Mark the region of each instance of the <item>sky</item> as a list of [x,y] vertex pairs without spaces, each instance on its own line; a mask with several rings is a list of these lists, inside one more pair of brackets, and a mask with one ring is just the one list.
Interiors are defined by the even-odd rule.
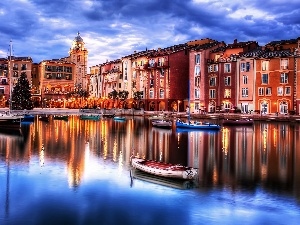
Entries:
[[239,41],[257,41],[260,45],[264,45],[271,41],[292,39],[300,37],[300,0],[285,1],[281,0],[0,0],[0,57],[5,58],[10,55],[9,46],[11,40],[13,47],[13,55],[23,57],[28,56],[32,58],[34,63],[38,63],[43,60],[56,59],[68,56],[72,42],[79,31],[89,53],[88,60],[88,67],[100,64],[131,54],[135,51],[163,48],[197,39],[209,38],[231,44],[235,38]]

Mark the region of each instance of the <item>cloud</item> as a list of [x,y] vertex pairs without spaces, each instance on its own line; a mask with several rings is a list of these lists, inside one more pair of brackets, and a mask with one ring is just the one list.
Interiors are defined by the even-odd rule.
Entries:
[[160,47],[166,47],[187,42],[188,41],[207,37],[228,43],[232,43],[235,38],[241,41],[257,40],[261,45],[274,40],[297,38],[300,32],[300,21],[299,16],[300,4],[298,0],[291,0],[287,3],[279,0],[262,1],[258,0],[184,0],[78,0],[12,0],[0,2],[0,20],[4,22],[0,23],[0,56],[5,56],[10,40],[13,40],[15,54],[19,56],[31,56],[36,63],[46,59],[58,58],[67,56],[73,40],[79,30],[89,52],[89,66],[120,58],[135,51],[142,51],[146,49],[156,49]]

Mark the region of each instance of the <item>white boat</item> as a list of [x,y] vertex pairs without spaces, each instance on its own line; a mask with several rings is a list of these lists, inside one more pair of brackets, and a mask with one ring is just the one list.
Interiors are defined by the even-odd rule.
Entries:
[[176,165],[168,163],[159,162],[151,160],[147,160],[136,157],[132,157],[131,159],[131,163],[133,167],[140,170],[148,173],[151,174],[164,177],[182,179],[189,180],[194,179],[197,174],[197,169],[180,165]]
[[202,123],[203,122],[195,122],[193,123],[189,121],[187,122],[185,122],[178,120],[176,122],[176,127],[179,128],[190,129],[194,129],[211,130],[220,130],[220,125],[216,124],[214,124],[206,122]]
[[152,121],[152,126],[162,128],[171,128],[172,126],[172,121],[166,120],[156,120]]

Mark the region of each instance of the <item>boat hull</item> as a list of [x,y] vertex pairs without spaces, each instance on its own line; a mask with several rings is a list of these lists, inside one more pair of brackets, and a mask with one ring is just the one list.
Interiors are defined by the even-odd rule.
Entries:
[[207,123],[201,124],[188,123],[176,121],[176,128],[192,129],[196,129],[211,130],[220,130],[220,125]]
[[181,179],[188,180],[194,179],[197,174],[197,170],[195,168],[182,166],[180,165],[176,165],[158,162],[150,160],[146,160],[134,157],[132,158],[131,159],[131,163],[133,167],[140,170],[153,175],[171,178]]
[[1,129],[7,129],[5,130],[14,129],[20,129],[21,125],[21,121],[23,117],[17,116],[11,116],[1,115],[0,118],[0,125]]
[[100,120],[100,115],[80,115],[80,119],[83,120],[97,120],[95,121]]
[[156,121],[152,121],[152,126],[160,128],[164,128],[168,129],[172,127],[172,121],[154,120]]
[[233,120],[227,119],[229,120],[224,120],[223,123],[223,125],[230,126],[252,126],[254,124],[253,120]]

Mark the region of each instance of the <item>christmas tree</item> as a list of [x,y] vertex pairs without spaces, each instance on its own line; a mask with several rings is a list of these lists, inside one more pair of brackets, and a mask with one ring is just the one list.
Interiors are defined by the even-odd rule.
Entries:
[[31,98],[31,92],[29,82],[28,80],[25,72],[22,72],[13,90],[12,95],[12,109],[15,110],[25,110],[23,109],[29,110],[33,109],[33,102]]

